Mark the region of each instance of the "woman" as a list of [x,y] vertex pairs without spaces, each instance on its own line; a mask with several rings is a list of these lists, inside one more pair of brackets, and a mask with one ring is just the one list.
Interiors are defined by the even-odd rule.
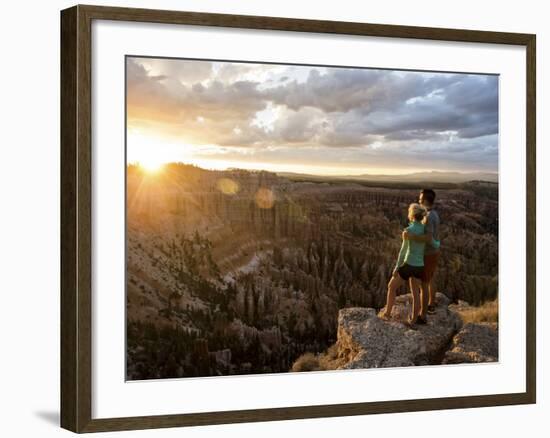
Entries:
[[[408,281],[413,300],[412,307],[412,314],[408,320],[408,324],[423,323],[427,322],[423,319],[419,318],[420,306],[420,292],[421,280],[424,264],[424,256],[425,242],[407,239],[403,239],[396,266],[395,266],[392,277],[388,285],[387,300],[386,310],[382,316],[387,319],[391,319],[391,314],[395,299],[397,289]],[[418,203],[414,203],[409,206],[408,213],[409,225],[406,229],[409,234],[420,235],[425,233],[423,221],[426,215],[426,209]]]

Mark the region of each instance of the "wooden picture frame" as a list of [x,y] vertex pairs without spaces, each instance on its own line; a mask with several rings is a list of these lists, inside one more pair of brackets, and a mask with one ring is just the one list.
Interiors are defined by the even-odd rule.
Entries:
[[[536,298],[535,269],[536,166],[535,143],[536,80],[535,73],[536,35],[526,34],[358,23],[271,17],[104,7],[80,5],[61,11],[61,426],[76,433],[249,422],[343,416],[536,403]],[[92,419],[92,331],[91,246],[92,158],[91,154],[92,112],[91,72],[92,68],[91,25],[93,20],[106,20],[276,30],[462,42],[469,42],[524,46],[526,50],[526,155],[527,169],[526,254],[527,282],[526,310],[526,391],[521,393],[327,405],[117,418]]]

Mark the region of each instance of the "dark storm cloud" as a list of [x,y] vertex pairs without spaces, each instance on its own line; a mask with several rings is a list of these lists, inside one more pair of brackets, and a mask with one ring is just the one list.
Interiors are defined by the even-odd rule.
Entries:
[[295,82],[279,87],[266,93],[273,101],[294,110],[304,107],[313,107],[321,109],[332,119],[335,131],[325,136],[330,144],[340,145],[346,143],[339,139],[338,130],[341,134],[356,139],[349,142],[353,144],[361,143],[366,135],[381,135],[391,140],[406,140],[414,138],[438,138],[441,132],[456,131],[458,137],[473,138],[498,132],[498,84],[495,76],[441,75],[429,76],[416,73],[396,73],[378,70],[355,70],[347,69],[334,71],[322,76],[314,69],[310,74],[306,83],[299,84]]
[[356,109],[361,109],[363,113],[384,109],[392,109],[411,98],[424,95],[449,83],[452,78],[438,77],[425,79],[416,73],[402,75],[383,70],[351,69],[329,69],[327,74],[321,74],[318,70],[312,69],[305,83],[299,83],[295,81],[271,90],[266,93],[266,97],[295,110],[305,106],[315,106],[326,112],[344,112]]

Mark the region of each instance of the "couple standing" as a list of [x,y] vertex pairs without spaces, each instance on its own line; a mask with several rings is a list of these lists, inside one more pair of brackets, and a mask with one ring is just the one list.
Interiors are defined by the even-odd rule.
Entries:
[[419,202],[410,204],[408,211],[409,226],[402,233],[402,243],[397,262],[388,286],[386,309],[382,317],[390,320],[397,289],[408,281],[412,297],[412,305],[411,314],[408,319],[408,324],[426,324],[427,313],[435,313],[435,288],[431,282],[436,269],[440,252],[439,228],[440,220],[438,215],[434,208],[435,192],[430,189],[423,189],[420,193]]

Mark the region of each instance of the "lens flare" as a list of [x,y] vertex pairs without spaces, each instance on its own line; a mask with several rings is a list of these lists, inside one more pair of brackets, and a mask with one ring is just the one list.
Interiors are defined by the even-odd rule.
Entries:
[[221,178],[217,181],[216,185],[217,189],[221,192],[227,195],[235,195],[240,189],[239,183],[229,178]]
[[258,207],[264,209],[269,209],[273,207],[275,201],[275,197],[273,191],[267,188],[260,188],[255,195],[255,201]]

